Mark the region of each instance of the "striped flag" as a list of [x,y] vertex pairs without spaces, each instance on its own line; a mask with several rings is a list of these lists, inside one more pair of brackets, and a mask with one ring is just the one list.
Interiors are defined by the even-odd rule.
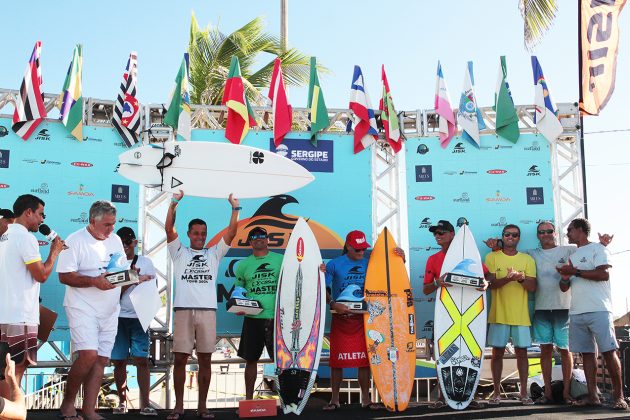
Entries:
[[307,106],[310,110],[309,117],[311,125],[311,142],[316,148],[317,144],[317,140],[316,136],[319,131],[323,130],[329,126],[330,122],[322,90],[319,81],[316,66],[316,57],[311,57],[310,62],[310,76]]
[[486,129],[486,126],[477,103],[474,90],[473,61],[467,62],[467,68],[465,76],[463,89],[460,97],[459,108],[457,112],[457,121],[462,129],[462,137],[467,139],[479,147],[480,145],[480,130]]
[[257,126],[255,115],[245,94],[244,86],[239,63],[238,57],[233,55],[231,59],[231,63],[229,73],[227,77],[222,100],[222,105],[226,105],[228,109],[228,113],[225,132],[225,137],[231,142],[235,144],[240,144],[246,136],[250,128]]
[[185,53],[176,78],[171,100],[164,118],[164,124],[168,125],[177,130],[177,136],[189,141],[191,140],[191,112],[189,86],[189,54]]
[[291,131],[292,119],[292,108],[288,100],[288,96],[281,68],[281,62],[280,58],[276,58],[274,65],[268,97],[272,101],[274,142],[276,147],[280,145],[286,134]]
[[385,132],[385,137],[395,153],[398,153],[402,147],[401,136],[398,117],[394,105],[383,64],[382,69],[382,76],[383,86],[382,97],[380,101],[379,108],[381,111],[381,118]]
[[356,154],[372,145],[378,138],[378,130],[374,111],[364,82],[364,78],[360,67],[355,64],[351,88],[351,92],[349,108],[354,112],[354,153]]
[[532,56],[531,59],[535,88],[535,110],[534,121],[539,132],[551,142],[554,142],[563,131],[563,127],[558,118],[558,111],[554,103],[551,98],[545,78],[539,62],[536,56]]
[[140,105],[136,97],[137,69],[137,54],[135,51],[130,54],[120,87],[120,92],[115,103],[114,112],[112,123],[127,146],[130,147],[137,143],[139,139],[141,125],[140,112]]
[[41,41],[37,41],[26,69],[24,77],[20,89],[20,93],[16,100],[16,104],[12,122],[12,130],[19,136],[26,141],[32,133],[41,122],[48,114],[44,105],[43,92],[41,91],[42,79],[40,65]]
[[61,94],[62,102],[60,110],[60,119],[64,125],[77,140],[82,141],[83,110],[82,89],[82,46],[78,43],[74,49],[72,61],[71,61]]
[[438,61],[435,96],[434,101],[434,107],[437,114],[439,116],[438,127],[440,142],[442,148],[446,148],[448,144],[457,131],[454,115],[450,101],[447,85],[444,78],[442,70],[441,63]]

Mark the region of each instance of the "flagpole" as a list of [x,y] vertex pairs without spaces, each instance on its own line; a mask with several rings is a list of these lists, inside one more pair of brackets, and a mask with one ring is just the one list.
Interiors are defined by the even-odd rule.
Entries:
[[281,21],[280,36],[281,46],[282,52],[286,52],[288,45],[288,0],[281,0]]
[[585,156],[584,133],[584,123],[583,114],[581,111],[581,105],[583,102],[582,77],[582,54],[581,21],[581,4],[583,0],[578,0],[578,57],[579,75],[578,79],[579,91],[579,101],[578,105],[579,121],[580,154],[583,190],[583,206],[584,218],[588,219],[588,205],[587,194],[586,173]]

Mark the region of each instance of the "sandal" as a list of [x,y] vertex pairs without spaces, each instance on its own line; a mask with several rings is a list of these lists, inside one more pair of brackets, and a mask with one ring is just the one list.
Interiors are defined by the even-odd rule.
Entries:
[[625,400],[620,398],[621,399],[617,399],[612,407],[613,410],[626,410],[628,409],[628,405]]
[[329,403],[324,406],[323,405],[323,410],[326,411],[335,411],[339,409],[340,408],[340,404],[336,403]]
[[494,396],[490,398],[489,397],[488,404],[491,405],[495,406],[500,405],[501,401],[501,397],[499,396]]
[[382,407],[379,404],[371,402],[371,403],[365,405],[361,405],[361,408],[367,410],[378,410]]
[[127,414],[128,412],[128,410],[125,404],[119,404],[117,407],[113,408],[112,414],[116,415],[120,415]]
[[201,419],[214,419],[215,417],[213,413],[211,413],[207,410],[203,411],[197,411],[197,417]]
[[185,412],[179,412],[173,411],[167,416],[167,420],[180,420],[184,418],[185,414]]
[[533,400],[528,396],[524,396],[526,397],[520,397],[520,399],[519,399],[522,405],[526,406],[530,406],[535,404]]
[[139,413],[140,415],[147,416],[157,416],[157,412],[154,408],[150,407],[146,407],[142,409],[141,409]]
[[577,407],[601,407],[603,404],[599,401],[595,402],[592,402],[588,399],[582,399],[580,400],[574,400],[572,404],[570,405]]
[[438,400],[428,406],[431,409],[440,409],[446,407],[447,404],[442,400]]
[[543,395],[536,399],[535,403],[540,405],[544,405],[551,404],[554,402],[553,400],[549,398],[544,395]]

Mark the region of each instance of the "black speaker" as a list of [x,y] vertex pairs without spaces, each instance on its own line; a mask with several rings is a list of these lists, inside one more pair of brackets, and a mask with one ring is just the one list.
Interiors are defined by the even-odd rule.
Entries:
[[622,340],[619,347],[621,365],[623,388],[623,392],[625,397],[630,397],[630,341]]

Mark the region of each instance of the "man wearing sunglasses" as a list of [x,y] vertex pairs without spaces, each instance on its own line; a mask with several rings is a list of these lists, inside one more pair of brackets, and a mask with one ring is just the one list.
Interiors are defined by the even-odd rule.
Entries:
[[[150,375],[148,360],[150,340],[148,330],[144,330],[135,311],[130,295],[138,284],[122,286],[120,302],[120,313],[118,317],[118,328],[113,350],[110,358],[114,366],[114,374],[119,400],[119,405],[113,409],[113,414],[127,414],[127,361],[130,355],[137,370],[137,378],[140,395],[139,407],[141,416],[154,416],[158,414],[150,405],[149,397]],[[131,268],[138,270],[140,283],[156,279],[156,269],[150,259],[136,254],[136,248],[138,244],[135,233],[130,227],[123,227],[116,231],[122,242],[126,257]]]
[[283,258],[280,254],[269,251],[267,229],[257,226],[249,231],[248,242],[252,249],[252,255],[239,262],[235,272],[236,277],[235,286],[240,286],[247,290],[247,297],[258,301],[261,305],[263,310],[258,315],[247,315],[244,319],[238,351],[238,356],[246,361],[244,374],[245,378],[246,400],[252,400],[257,373],[257,364],[262,354],[264,347],[273,361],[274,355],[274,320],[277,285]]
[[494,388],[493,393],[489,400],[490,405],[499,405],[501,398],[501,381],[503,366],[503,359],[507,343],[511,339],[515,348],[520,385],[520,400],[523,405],[532,405],[534,401],[528,396],[527,389],[528,367],[527,348],[531,346],[530,325],[531,325],[528,306],[528,293],[536,290],[536,266],[532,257],[517,250],[520,237],[520,228],[512,223],[503,227],[502,238],[504,246],[501,251],[488,253],[484,262],[495,278],[489,284],[492,299],[488,319],[489,326],[487,337],[487,344],[492,347],[491,368]]
[[[437,244],[441,247],[441,250],[429,257],[426,263],[424,280],[423,285],[423,293],[426,295],[433,293],[441,287],[452,287],[451,284],[445,282],[446,275],[441,276],[442,267],[446,254],[455,235],[453,224],[446,220],[441,220],[435,225],[430,227],[429,230],[433,235]],[[438,398],[435,403],[431,404],[428,408],[438,409],[446,406],[443,395],[441,394],[441,390],[438,386]],[[488,285],[488,281],[490,278],[490,273],[484,264],[483,269],[486,279],[483,287],[476,289],[480,291],[485,291]],[[471,405],[475,406],[477,402],[473,402]]]
[[613,393],[613,409],[626,410],[629,406],[624,400],[620,361],[617,355],[618,343],[615,335],[612,312],[612,302],[609,270],[610,266],[610,252],[601,244],[593,243],[588,240],[591,228],[590,223],[585,219],[577,218],[570,223],[567,229],[569,243],[577,245],[577,249],[571,256],[567,264],[557,268],[562,278],[559,284],[563,292],[571,291],[571,303],[569,311],[569,349],[575,353],[582,353],[584,368],[589,395],[587,399],[580,401],[578,405],[601,405],[598,394],[596,380],[597,363],[595,353],[600,352],[603,356],[612,381]]
[[[15,373],[17,383],[20,384],[25,370],[30,365],[35,365],[37,361],[37,334],[39,322],[39,308],[40,284],[47,280],[53,269],[56,259],[64,247],[64,242],[58,237],[52,241],[50,251],[46,261],[42,261],[39,244],[32,232],[37,232],[45,217],[44,210],[45,202],[30,193],[18,197],[13,206],[13,212],[2,210],[2,220],[14,217],[14,223],[6,225],[6,231],[0,235],[0,357],[3,362],[7,352],[11,353],[16,366]],[[8,384],[4,381],[0,381],[0,396],[9,398]],[[4,376],[0,373],[0,379]]]
[[196,352],[199,366],[198,380],[199,390],[197,416],[203,419],[215,418],[207,408],[206,403],[211,377],[211,357],[216,348],[216,317],[217,301],[216,284],[220,260],[226,255],[237,232],[238,216],[241,209],[238,199],[230,193],[228,200],[231,209],[229,224],[222,237],[216,245],[206,249],[207,225],[202,219],[194,219],[189,222],[187,234],[190,243],[189,247],[182,245],[175,227],[176,210],[179,203],[184,197],[184,191],[172,195],[167,212],[165,224],[168,251],[173,263],[174,278],[176,291],[173,306],[175,312],[174,319],[173,346],[174,359],[173,378],[176,402],[173,411],[167,416],[168,420],[178,420],[184,416],[184,391],[186,376],[186,365],[194,348]]

